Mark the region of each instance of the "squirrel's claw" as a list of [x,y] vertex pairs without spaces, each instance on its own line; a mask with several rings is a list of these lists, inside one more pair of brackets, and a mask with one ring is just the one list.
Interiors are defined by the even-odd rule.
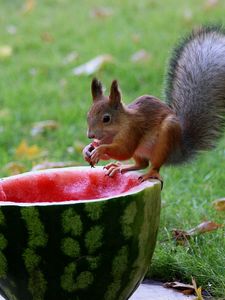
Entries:
[[90,163],[94,166],[95,165],[99,162],[101,155],[101,150],[100,152],[99,148],[95,148],[91,153],[90,159]]
[[164,183],[162,178],[158,172],[150,170],[150,172],[141,176],[138,178],[140,182],[143,182],[147,180],[155,179],[160,181],[161,185],[161,191],[163,188]]
[[119,162],[113,162],[111,163],[110,163],[103,167],[103,169],[109,170],[109,169],[113,167],[114,168],[121,166],[121,163]]
[[117,173],[121,173],[121,167],[112,167],[106,171],[106,175],[110,176],[108,177],[112,177]]
[[94,167],[94,165],[92,161],[91,160],[91,154],[94,149],[94,147],[92,143],[86,146],[85,147],[83,150],[83,156],[85,160],[89,163],[92,168]]
[[105,166],[104,167],[105,170],[107,171],[104,173],[110,177],[112,177],[117,173],[122,173],[122,166],[121,168],[122,164],[119,162],[114,163],[116,162],[112,163],[111,163]]

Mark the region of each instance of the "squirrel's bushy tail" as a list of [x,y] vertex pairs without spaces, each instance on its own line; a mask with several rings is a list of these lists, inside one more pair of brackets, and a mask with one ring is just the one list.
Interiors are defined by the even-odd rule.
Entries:
[[182,124],[182,145],[180,153],[171,158],[171,163],[178,163],[186,161],[194,156],[198,151],[210,149],[215,146],[216,142],[224,131],[225,103],[225,32],[220,28],[204,27],[198,30],[193,31],[191,35],[182,41],[180,45],[175,49],[169,65],[169,71],[167,77],[166,95],[167,103],[176,113]]

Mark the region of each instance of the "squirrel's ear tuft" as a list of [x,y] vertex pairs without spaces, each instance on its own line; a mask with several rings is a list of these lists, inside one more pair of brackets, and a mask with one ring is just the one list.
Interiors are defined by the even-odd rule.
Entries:
[[111,88],[109,98],[109,102],[112,106],[117,107],[118,107],[119,104],[121,104],[121,94],[118,84],[117,80],[114,80],[111,85]]
[[91,90],[93,101],[96,101],[100,99],[103,95],[103,90],[101,82],[95,78],[92,80],[91,89]]

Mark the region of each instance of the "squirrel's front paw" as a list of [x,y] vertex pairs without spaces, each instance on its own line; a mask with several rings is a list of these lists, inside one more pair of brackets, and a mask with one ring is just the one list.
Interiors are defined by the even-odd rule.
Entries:
[[120,162],[115,162],[117,163],[111,163],[105,166],[104,169],[106,170],[105,174],[111,177],[112,177],[117,173],[121,173],[121,166],[122,166]]
[[104,150],[103,148],[99,146],[99,147],[96,148],[91,152],[90,161],[91,162],[93,166],[97,164],[101,158],[103,155],[104,157]]
[[94,149],[94,147],[92,143],[86,146],[85,147],[83,150],[83,156],[86,161],[93,167],[94,167],[91,160],[91,155]]

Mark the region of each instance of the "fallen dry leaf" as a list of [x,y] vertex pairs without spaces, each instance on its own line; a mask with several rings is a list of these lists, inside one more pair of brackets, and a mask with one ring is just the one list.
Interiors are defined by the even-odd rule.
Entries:
[[172,232],[172,236],[175,241],[180,245],[186,245],[191,236],[193,236],[204,233],[213,231],[218,229],[219,228],[223,227],[223,225],[222,224],[218,224],[212,221],[205,221],[203,222],[197,226],[187,231],[178,229],[173,229]]
[[25,165],[19,162],[10,162],[6,164],[3,168],[3,170],[9,174],[10,175],[16,175],[22,173],[26,171],[26,169]]
[[7,45],[4,45],[0,46],[0,59],[3,60],[8,58],[12,56],[13,52],[13,50],[11,46]]
[[192,284],[185,284],[177,281],[164,283],[163,286],[166,288],[171,288],[176,290],[179,291],[185,295],[189,295],[196,294],[197,298],[194,300],[204,300],[202,296],[202,291],[201,287],[197,287],[196,281],[192,278]]
[[78,53],[74,51],[72,52],[71,52],[64,57],[63,62],[62,60],[63,65],[66,65],[72,62],[78,58]]
[[184,20],[188,23],[192,21],[193,19],[193,13],[190,9],[186,8],[183,13],[183,16]]
[[217,0],[206,0],[204,4],[205,11],[206,10],[210,10],[215,7],[219,4],[219,1]]
[[92,8],[90,15],[95,18],[104,19],[112,16],[113,14],[114,13],[112,8],[108,7],[97,7],[93,9]]
[[142,49],[138,51],[132,55],[130,59],[131,61],[136,63],[149,61],[151,58],[151,54],[146,51],[147,50]]
[[24,139],[18,146],[16,149],[15,153],[17,157],[29,159],[32,159],[40,156],[43,155],[43,152],[41,148],[36,145],[33,145],[29,146],[27,142]]
[[0,117],[1,119],[6,118],[8,118],[11,114],[11,112],[8,108],[4,108],[0,110]]
[[59,162],[50,162],[46,161],[40,164],[35,165],[32,167],[32,171],[41,170],[52,168],[59,168],[68,167],[77,166],[78,164],[78,163],[73,161]]
[[166,288],[171,288],[181,292],[186,295],[190,295],[195,293],[195,289],[193,285],[181,283],[182,282],[173,281],[175,282],[167,282],[162,285]]
[[7,24],[6,30],[9,34],[14,35],[17,33],[17,27],[15,25],[9,24],[8,26]]
[[141,38],[140,35],[141,34],[135,33],[131,36],[132,41],[136,44],[140,43]]
[[225,198],[221,198],[221,199],[214,200],[213,203],[214,208],[219,211],[225,211]]
[[24,5],[23,12],[22,10],[23,14],[31,13],[30,12],[35,8],[36,2],[36,0],[26,0]]
[[31,135],[34,136],[35,136],[46,133],[46,132],[51,131],[58,129],[59,125],[59,123],[57,121],[53,120],[44,120],[46,121],[42,121],[34,123],[34,124],[31,130]]
[[54,42],[54,38],[51,33],[47,32],[43,32],[41,35],[41,38],[43,42],[48,43],[53,43]]
[[218,229],[219,228],[223,227],[223,225],[222,224],[218,224],[212,221],[205,221],[203,222],[194,228],[190,229],[188,232],[189,235],[193,235],[200,234],[213,231]]
[[68,148],[67,146],[67,152],[70,154],[74,154],[75,150],[73,146],[69,146]]
[[77,67],[73,69],[73,74],[76,75],[91,75],[98,71],[105,65],[108,63],[110,63],[113,61],[113,57],[111,55],[107,54],[103,54],[98,56],[84,64]]
[[33,77],[37,75],[38,71],[36,68],[32,68],[30,69],[29,70],[29,74]]

